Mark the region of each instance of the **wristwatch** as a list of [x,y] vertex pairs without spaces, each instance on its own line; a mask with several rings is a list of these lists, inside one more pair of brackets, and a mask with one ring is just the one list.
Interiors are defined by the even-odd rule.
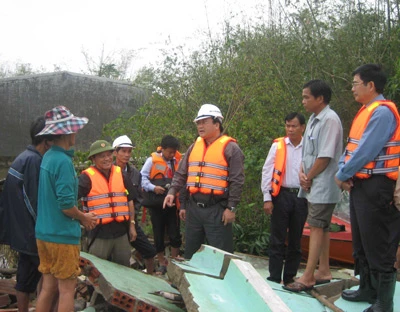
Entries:
[[233,207],[228,207],[229,210],[234,213],[236,212],[236,207],[231,206]]

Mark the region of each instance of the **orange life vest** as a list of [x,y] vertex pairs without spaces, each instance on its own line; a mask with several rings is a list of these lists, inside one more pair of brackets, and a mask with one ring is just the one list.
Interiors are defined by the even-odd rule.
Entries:
[[87,197],[82,197],[83,205],[83,210],[86,212],[94,212],[98,217],[97,224],[106,224],[114,221],[121,222],[129,220],[129,209],[127,199],[127,191],[124,185],[121,167],[112,165],[109,181],[94,167],[90,167],[82,172],[90,178],[92,185],[91,189]]
[[[152,159],[152,165],[149,178],[150,178],[151,182],[155,182],[156,185],[158,185],[155,180],[161,180],[166,182],[164,183],[172,183],[172,178],[168,177],[168,172],[169,168],[167,163],[162,156],[161,147],[157,147],[157,152],[153,152],[151,155]],[[175,156],[174,167],[174,171],[176,171],[178,167],[182,157],[181,153],[178,151],[176,151]],[[180,202],[178,198],[179,194],[176,194],[175,198],[175,202],[177,209],[180,209]],[[166,194],[168,190],[164,193]]]
[[[162,156],[162,152],[154,152],[151,154],[152,160],[152,165],[149,178],[150,180],[154,179],[158,179],[167,178],[167,172],[169,168],[168,165]],[[175,155],[174,170],[176,171],[178,167],[180,161],[182,157],[181,153],[178,150]],[[160,146],[157,150],[157,151],[162,150]]]
[[[386,100],[379,100],[381,101],[376,101],[367,106],[362,106],[355,117],[352,124],[345,152],[345,163],[351,158],[354,151],[358,146],[359,141],[363,134],[373,113],[378,106],[384,105],[390,109],[395,116],[397,124],[396,129],[393,135],[385,145],[386,150],[385,155],[379,155],[372,161],[367,164],[359,171],[354,175],[358,178],[363,179],[369,178],[373,174],[384,174],[389,178],[393,180],[397,180],[400,161],[400,117],[396,106],[393,102]],[[384,161],[384,168],[376,168],[376,161]]]
[[272,142],[276,143],[277,147],[276,151],[274,167],[273,174],[271,181],[271,192],[270,190],[271,195],[275,197],[279,194],[282,183],[283,177],[285,173],[286,163],[286,145],[285,138],[281,137],[276,139]]
[[211,194],[222,195],[228,191],[229,181],[229,165],[225,159],[224,152],[226,147],[229,142],[236,142],[236,140],[224,134],[208,146],[202,137],[198,137],[189,156],[188,163],[188,171],[187,186],[191,194],[199,192],[205,194]]

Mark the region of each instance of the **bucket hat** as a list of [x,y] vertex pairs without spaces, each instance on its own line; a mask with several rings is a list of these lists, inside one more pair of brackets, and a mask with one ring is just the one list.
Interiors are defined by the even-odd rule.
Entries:
[[114,150],[110,143],[104,140],[98,140],[93,143],[92,143],[90,147],[88,159],[89,159],[94,155],[107,151],[112,151]]
[[63,106],[58,106],[46,112],[45,117],[45,127],[35,136],[46,135],[59,135],[75,133],[84,127],[88,122],[88,118],[84,117],[77,117],[72,114],[69,109]]

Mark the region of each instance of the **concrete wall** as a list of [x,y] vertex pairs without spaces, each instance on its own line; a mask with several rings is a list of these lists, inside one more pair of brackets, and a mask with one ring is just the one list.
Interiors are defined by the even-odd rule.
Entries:
[[110,79],[67,72],[57,72],[54,73],[24,76],[12,78],[0,79],[0,116],[2,121],[0,125],[0,157],[15,157],[30,143],[29,132],[30,125],[33,120],[55,106],[63,105],[70,109],[73,114],[80,117],[84,116],[89,118],[89,124],[78,133],[76,149],[84,151],[88,150],[91,143],[100,137],[104,125],[115,119],[123,113],[133,115],[139,106],[143,105],[148,95],[145,90],[135,87],[128,83]]

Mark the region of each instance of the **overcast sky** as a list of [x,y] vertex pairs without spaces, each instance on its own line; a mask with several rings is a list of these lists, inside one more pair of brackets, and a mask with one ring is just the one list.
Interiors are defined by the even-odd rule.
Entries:
[[213,36],[217,36],[222,29],[224,20],[235,18],[234,22],[246,22],[257,16],[263,15],[263,0],[149,0],[145,1],[129,0],[70,0],[66,1],[52,0],[0,0],[0,64],[9,63],[30,63],[35,68],[43,67],[52,72],[54,65],[59,65],[64,69],[79,72],[86,69],[85,60],[81,52],[84,48],[91,56],[98,57],[104,44],[106,55],[123,49],[136,51],[139,53],[134,63],[134,70],[149,63],[155,64],[160,58],[160,49],[165,48],[165,42],[171,42],[170,46],[183,45],[195,49],[204,37],[205,30],[210,29]]

